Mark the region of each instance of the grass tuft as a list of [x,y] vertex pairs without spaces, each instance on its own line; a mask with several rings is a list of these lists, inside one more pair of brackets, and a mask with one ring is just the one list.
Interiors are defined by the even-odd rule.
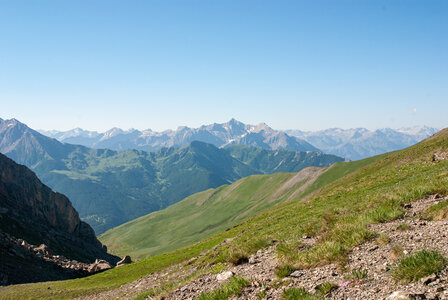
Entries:
[[355,269],[351,271],[351,272],[347,277],[346,275],[346,279],[354,281],[359,281],[367,278],[368,274],[368,273],[367,269]]
[[245,278],[236,276],[231,278],[228,282],[224,284],[216,290],[208,293],[203,293],[199,296],[198,300],[226,300],[230,297],[236,295],[240,295],[243,288],[247,286],[249,283]]
[[334,283],[329,282],[325,282],[320,284],[316,287],[316,289],[318,294],[324,296],[328,294],[334,290],[338,288],[338,285]]
[[316,296],[309,293],[303,288],[291,288],[284,290],[282,297],[283,300],[316,300],[320,298]]
[[366,269],[361,269],[363,270],[353,270],[352,273],[352,277],[354,280],[358,280],[367,278],[368,272]]
[[422,250],[406,257],[402,258],[398,264],[393,270],[392,274],[393,278],[399,281],[409,282],[412,281],[417,281],[423,277],[427,276],[440,271],[445,267],[447,261],[439,252],[435,251]]
[[403,210],[400,206],[398,202],[393,201],[389,201],[391,202],[384,204],[376,209],[370,212],[369,217],[375,222],[382,223],[398,219],[404,215],[404,211]]
[[430,207],[424,212],[423,217],[430,220],[434,220],[435,221],[448,219],[448,201],[443,201]]
[[280,278],[284,278],[288,276],[295,271],[295,268],[292,266],[288,264],[283,264],[285,265],[278,266],[276,269],[275,274]]
[[135,296],[134,300],[140,300],[147,299],[147,298],[155,295],[158,293],[154,290],[153,289],[146,291],[140,294],[136,297]]
[[380,246],[384,246],[388,244],[390,242],[390,238],[386,235],[385,234],[380,234],[377,238],[376,240],[376,244]]
[[402,245],[398,243],[396,243],[392,245],[390,254],[390,258],[394,260],[395,260],[401,257],[403,254],[404,249]]
[[229,262],[235,265],[239,265],[248,262],[250,255],[254,253],[260,249],[265,248],[270,245],[272,241],[268,239],[257,239],[255,240],[245,241],[241,243],[237,244],[237,246],[226,249],[221,255],[221,257],[216,261],[221,262]]

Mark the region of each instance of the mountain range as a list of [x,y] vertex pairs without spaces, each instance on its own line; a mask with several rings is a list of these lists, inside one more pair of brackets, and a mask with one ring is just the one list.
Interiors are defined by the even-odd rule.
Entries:
[[226,123],[206,125],[196,128],[180,127],[176,130],[169,130],[161,132],[156,132],[149,129],[141,131],[131,129],[126,131],[118,128],[114,128],[103,133],[85,130],[78,128],[67,131],[39,131],[43,134],[63,142],[82,145],[93,148],[106,148],[114,150],[137,149],[154,151],[166,147],[182,147],[196,140],[212,144],[218,147],[224,147],[234,144],[239,144],[255,146],[267,149],[281,149],[303,151],[315,151],[319,149],[325,153],[332,154],[352,160],[357,160],[388,152],[406,148],[434,134],[438,129],[425,126],[419,126],[395,129],[387,128],[375,130],[370,130],[363,128],[346,129],[334,128],[318,131],[287,130],[283,131],[275,130],[263,123],[256,125],[247,125],[234,119]]
[[282,150],[269,150],[241,145],[234,145],[220,149],[213,145],[195,141],[182,148],[163,148],[155,152],[136,150],[117,151],[106,149],[93,149],[83,146],[63,143],[43,135],[16,120],[12,119],[0,121],[0,151],[17,162],[25,165],[34,170],[42,181],[53,189],[68,196],[84,221],[90,224],[98,234],[106,230],[151,212],[165,208],[197,192],[231,183],[241,178],[254,174],[268,174],[276,172],[296,172],[308,166],[328,166],[343,159],[339,157],[311,151],[305,152]]
[[63,142],[82,145],[97,149],[105,148],[115,150],[124,150],[133,149],[149,151],[156,151],[165,147],[174,147],[179,148],[187,145],[194,141],[200,141],[211,144],[221,148],[234,144],[241,144],[274,150],[281,149],[299,151],[320,151],[304,140],[290,136],[283,132],[275,130],[263,123],[256,125],[248,125],[231,118],[229,122],[221,124],[216,123],[208,125],[204,125],[198,128],[180,127],[176,130],[168,130],[161,132],[156,132],[149,129],[141,131],[135,129],[131,129],[126,131],[118,128],[113,128],[103,133],[99,133],[95,131],[89,131],[78,128],[67,131],[39,131],[43,134]]
[[387,128],[375,130],[370,130],[363,128],[345,129],[337,128],[333,128],[320,131],[311,131],[289,130],[284,131],[289,135],[295,136],[308,142],[321,150],[325,153],[333,154],[353,160],[357,160],[392,151],[400,150],[415,144],[424,139],[436,133],[438,129],[425,126],[417,126],[413,127],[396,129]]

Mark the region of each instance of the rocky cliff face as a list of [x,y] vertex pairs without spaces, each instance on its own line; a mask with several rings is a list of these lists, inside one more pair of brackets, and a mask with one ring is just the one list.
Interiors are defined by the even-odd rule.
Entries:
[[[118,258],[107,254],[106,248],[98,241],[92,228],[87,224],[81,221],[77,212],[73,207],[69,199],[63,195],[54,192],[40,181],[33,172],[24,166],[19,165],[0,153],[0,232],[19,238],[36,245],[44,244],[51,248],[54,253],[82,262],[90,263],[98,258],[105,259],[112,263],[116,262]],[[20,261],[20,257],[15,257],[14,253],[1,256],[0,261],[1,268],[0,275],[2,283],[16,283],[23,282],[20,277],[21,272],[17,272],[17,268],[22,269],[24,274],[33,271],[34,264],[27,264],[23,266],[13,266]],[[40,277],[49,278],[35,271],[34,281],[39,281]],[[8,247],[2,243],[1,248]],[[12,275],[11,270],[15,270]]]

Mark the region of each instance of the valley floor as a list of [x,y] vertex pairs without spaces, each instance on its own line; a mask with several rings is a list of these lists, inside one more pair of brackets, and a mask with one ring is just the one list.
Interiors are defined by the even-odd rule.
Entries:
[[[280,263],[276,257],[275,244],[254,254],[247,262],[208,274],[198,274],[192,264],[176,265],[162,272],[155,273],[125,285],[117,289],[100,294],[84,297],[80,299],[132,299],[136,297],[152,299],[197,299],[204,293],[209,293],[218,289],[228,281],[225,277],[245,278],[247,282],[242,289],[241,294],[229,298],[234,299],[281,299],[287,289],[303,287],[309,294],[317,294],[318,286],[327,285],[328,291],[324,298],[337,299],[448,299],[448,265],[436,275],[428,277],[416,282],[406,283],[397,283],[391,276],[393,268],[401,256],[414,253],[423,249],[436,250],[448,258],[448,220],[428,221],[420,218],[419,214],[430,206],[444,199],[436,196],[430,196],[406,206],[406,218],[385,223],[373,224],[370,229],[378,234],[376,239],[371,240],[356,247],[352,250],[344,267],[332,264],[308,269],[300,269],[281,279],[276,274]],[[307,246],[315,244],[316,238],[300,237]],[[357,274],[358,278],[353,278],[353,274]]]

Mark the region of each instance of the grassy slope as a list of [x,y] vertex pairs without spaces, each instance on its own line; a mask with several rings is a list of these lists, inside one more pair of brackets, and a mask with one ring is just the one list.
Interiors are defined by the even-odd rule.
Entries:
[[386,153],[380,155],[356,161],[345,163],[337,162],[333,165],[329,171],[324,173],[304,191],[303,196],[307,195],[313,192],[322,188],[328,184],[353,172],[359,169],[388,156],[391,153]]
[[[222,186],[216,189],[211,189],[193,195],[161,211],[155,212],[112,229],[100,236],[101,241],[106,244],[112,252],[123,255],[127,254],[137,258],[158,254],[177,249],[199,241],[218,232],[222,231],[263,210],[287,198],[291,192],[290,188],[282,191],[281,187],[296,175],[292,173],[278,173],[274,175],[255,175],[240,180],[231,185]],[[297,188],[305,182],[301,181],[294,184],[293,188]]]
[[[134,220],[110,230],[100,236],[100,241],[107,245],[109,250],[118,255],[130,255],[136,258],[140,258],[172,251],[199,241],[216,233],[220,232],[269,207],[287,200],[292,196],[297,199],[302,195],[306,195],[339,178],[359,168],[379,159],[381,157],[374,157],[366,160],[346,163],[336,163],[333,167],[323,169],[313,168],[307,169],[300,174],[290,173],[278,173],[274,175],[257,175],[248,177],[238,181],[231,185],[224,186],[195,194],[165,209]],[[311,184],[304,191],[297,194],[292,194],[310,180]]]
[[[105,289],[109,289],[176,262],[193,256],[204,249],[209,249],[225,237],[236,237],[231,243],[221,244],[206,255],[191,263],[199,268],[213,263],[230,261],[237,256],[246,256],[276,239],[279,243],[277,249],[282,260],[304,267],[334,262],[343,262],[345,255],[353,246],[374,235],[367,230],[368,224],[400,217],[403,205],[425,195],[435,193],[448,194],[448,160],[432,161],[433,153],[440,151],[448,153],[448,130],[443,130],[433,138],[402,151],[396,152],[386,157],[331,183],[306,201],[291,201],[276,206],[258,214],[238,226],[199,243],[171,254],[167,254],[146,259],[122,269],[121,268],[86,278],[62,282],[33,284],[9,287],[0,291],[0,297],[7,299],[22,299],[32,296],[36,298],[86,294]],[[316,246],[297,251],[302,234],[316,235],[320,236]]]

